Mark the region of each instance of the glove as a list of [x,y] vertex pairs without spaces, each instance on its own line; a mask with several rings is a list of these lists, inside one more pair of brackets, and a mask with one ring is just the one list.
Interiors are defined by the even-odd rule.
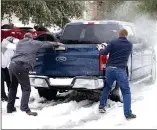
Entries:
[[107,43],[103,43],[101,44],[97,44],[97,46],[96,46],[99,51],[105,49],[105,48],[107,45]]
[[106,43],[102,43],[103,46],[107,47],[108,44]]

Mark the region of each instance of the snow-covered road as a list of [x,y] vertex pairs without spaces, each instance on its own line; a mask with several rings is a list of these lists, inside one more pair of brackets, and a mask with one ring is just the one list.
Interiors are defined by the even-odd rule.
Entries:
[[[6,114],[6,102],[2,102],[2,128],[5,129],[41,129],[46,128],[44,129],[63,128],[78,128],[82,129],[83,128],[94,129],[99,128],[103,129],[108,128],[157,128],[157,93],[156,95],[157,90],[157,86],[156,84],[148,86],[140,85],[132,85],[132,109],[135,114],[137,114],[137,118],[130,121],[126,121],[123,115],[123,111],[122,104],[111,101],[109,101],[109,105],[107,109],[107,114],[99,114],[97,109],[98,107],[98,102],[94,103],[90,101],[86,100],[80,102],[72,101],[67,103],[63,103],[60,99],[60,101],[50,101],[48,102],[38,96],[36,89],[32,88],[32,91],[30,101],[30,107],[32,110],[39,112],[37,117],[28,116],[24,113],[19,110],[20,100],[16,101],[17,112],[12,114]],[[20,88],[19,86],[19,91],[18,96],[21,96]]]

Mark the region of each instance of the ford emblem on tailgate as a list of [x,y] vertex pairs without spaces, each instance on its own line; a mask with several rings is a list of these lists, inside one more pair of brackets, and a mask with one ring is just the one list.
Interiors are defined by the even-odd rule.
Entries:
[[56,57],[56,61],[63,62],[67,60],[67,58],[62,56],[58,56],[60,57]]

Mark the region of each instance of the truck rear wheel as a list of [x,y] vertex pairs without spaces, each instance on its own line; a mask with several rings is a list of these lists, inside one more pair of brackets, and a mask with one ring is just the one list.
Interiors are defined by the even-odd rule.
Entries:
[[57,90],[53,89],[52,89],[38,88],[38,93],[40,97],[43,97],[50,101],[56,98],[57,92]]
[[[110,93],[109,98],[114,101],[123,103],[123,97],[120,89],[116,81],[113,85],[113,89],[114,88]],[[126,71],[128,78],[129,76],[129,70],[127,66]]]
[[117,83],[116,83],[114,88],[111,92],[109,96],[109,97],[112,101],[121,102],[122,104],[123,100],[122,94],[119,87]]

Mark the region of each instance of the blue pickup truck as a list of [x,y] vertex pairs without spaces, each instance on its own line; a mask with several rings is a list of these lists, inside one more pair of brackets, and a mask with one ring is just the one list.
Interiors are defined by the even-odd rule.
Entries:
[[[147,46],[147,42],[143,40],[136,37],[136,28],[133,23],[111,20],[105,21],[86,21],[72,22],[67,24],[62,31],[58,37],[59,38],[59,42],[64,44],[55,47],[43,46],[39,51],[36,58],[36,64],[33,71],[30,74],[30,79],[31,85],[38,89],[39,95],[46,98],[46,99],[51,100],[55,98],[58,91],[63,90],[93,91],[100,91],[104,87],[105,71],[105,65],[107,62],[108,55],[100,55],[95,45],[110,41],[114,38],[118,37],[118,31],[123,28],[127,29],[129,33],[129,37],[128,37],[133,44],[133,51],[129,59],[128,66],[126,70],[128,74],[128,80],[132,81],[140,79],[149,79],[149,81],[153,83],[156,78],[156,56],[152,46]],[[115,82],[115,88],[112,90],[116,92],[117,95],[113,95],[119,97],[119,89]],[[52,42],[58,42],[57,41]],[[113,92],[110,93],[113,94]]]

